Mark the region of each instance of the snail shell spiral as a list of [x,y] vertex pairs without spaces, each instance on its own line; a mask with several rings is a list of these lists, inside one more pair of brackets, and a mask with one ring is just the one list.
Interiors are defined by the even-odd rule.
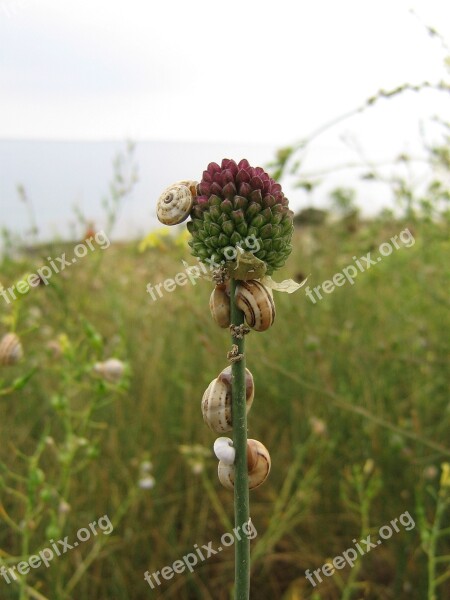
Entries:
[[[271,466],[271,460],[270,455],[267,449],[262,443],[257,440],[251,439],[247,439],[248,485],[250,490],[255,489],[261,485],[267,478],[270,472]],[[218,466],[218,477],[223,486],[230,490],[234,490],[235,472],[235,468],[234,464],[227,464],[221,460]]]
[[180,223],[187,219],[193,206],[193,200],[197,193],[197,182],[193,181],[181,181],[168,187],[160,196],[157,202],[157,216],[160,222],[167,225],[175,225]]
[[8,333],[1,339],[0,344],[0,365],[7,366],[13,365],[20,361],[23,356],[23,350],[22,345],[19,338],[16,334],[12,333]]
[[[218,433],[232,431],[232,405],[231,366],[228,366],[220,373],[218,377],[211,382],[203,395],[201,407],[202,406],[203,419],[210,429]],[[246,393],[247,413],[249,412],[254,398],[254,384],[253,377],[250,371],[246,368]]]
[[275,306],[271,291],[257,280],[249,280],[247,281],[240,281],[236,289],[236,304],[240,310],[244,312],[245,319],[249,327],[259,332],[267,330],[273,324],[275,317]]

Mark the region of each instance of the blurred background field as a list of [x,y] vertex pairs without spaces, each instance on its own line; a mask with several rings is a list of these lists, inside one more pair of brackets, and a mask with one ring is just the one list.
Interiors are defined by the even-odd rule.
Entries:
[[[203,424],[199,400],[210,381],[226,364],[229,336],[214,325],[207,306],[212,283],[199,279],[153,302],[145,289],[183,270],[182,259],[191,264],[184,234],[162,237],[155,233],[141,252],[137,243],[118,244],[92,253],[8,306],[2,301],[2,332],[15,329],[23,342],[24,358],[20,364],[1,368],[1,512],[4,519],[0,537],[2,564],[16,564],[20,557],[40,549],[51,539],[73,538],[77,529],[107,513],[115,525],[114,533],[86,543],[29,576],[21,598],[35,598],[228,598],[233,577],[232,548],[200,565],[192,575],[181,574],[152,592],[142,577],[145,570],[156,571],[192,550],[193,545],[212,541],[215,547],[232,522],[232,497],[218,484],[212,446],[215,437]],[[263,440],[272,454],[273,468],[267,484],[251,494],[251,513],[258,535],[252,543],[253,564],[252,589],[255,598],[427,598],[431,555],[430,540],[439,502],[448,502],[449,481],[442,478],[442,464],[450,460],[448,385],[448,222],[419,219],[380,219],[368,220],[337,218],[329,224],[297,226],[293,253],[279,275],[318,284],[352,262],[352,256],[377,255],[378,246],[408,227],[416,244],[398,251],[314,305],[301,290],[293,295],[276,294],[277,320],[269,335],[254,333],[248,339],[248,365],[255,378],[257,391],[248,435]],[[305,569],[314,569],[352,545],[352,540],[379,528],[408,510],[417,525],[410,531],[400,531],[360,561],[352,571],[345,569],[314,590],[304,577]],[[45,263],[47,256],[73,255],[73,245],[48,244],[13,259],[5,255],[1,272],[4,287]],[[115,356],[127,366],[119,382],[110,383],[93,371],[94,364]],[[1,581],[1,599],[18,599],[18,586]],[[435,541],[440,555],[449,555],[448,531]],[[435,562],[436,579],[445,572],[446,562]],[[437,598],[447,598],[448,581],[439,586]],[[448,514],[444,510],[442,528],[448,528]]]
[[[427,0],[299,4],[231,1],[219,10],[203,0],[152,5],[135,0],[81,0],[72,6],[47,0],[0,0],[1,66],[0,137],[0,600],[145,600],[151,598],[190,600],[227,600],[233,598],[234,550],[232,546],[152,589],[143,578],[211,542],[214,549],[233,526],[233,495],[220,486],[212,446],[216,436],[203,423],[200,402],[207,385],[227,365],[230,337],[213,323],[208,306],[212,283],[205,277],[154,298],[146,292],[197,262],[190,254],[186,226],[160,228],[155,217],[156,198],[165,186],[184,178],[200,179],[209,161],[248,158],[251,164],[265,167],[282,185],[296,216],[292,255],[274,278],[308,282],[293,295],[275,292],[277,318],[268,333],[251,333],[247,339],[247,365],[254,375],[256,394],[249,422],[249,437],[261,440],[271,452],[272,470],[265,485],[251,493],[251,516],[257,535],[252,541],[252,599],[301,600],[446,600],[450,599],[449,209],[450,190],[449,35],[448,6]],[[313,586],[305,576],[365,539],[407,512],[415,526],[403,528],[348,566]],[[73,542],[79,530],[107,515],[115,529],[108,535],[101,532],[66,553],[8,583],[7,570],[61,539]],[[307,292],[367,255],[377,259],[380,247],[407,230],[410,240],[356,277],[314,303]],[[65,255],[69,265],[27,290],[29,276]]]

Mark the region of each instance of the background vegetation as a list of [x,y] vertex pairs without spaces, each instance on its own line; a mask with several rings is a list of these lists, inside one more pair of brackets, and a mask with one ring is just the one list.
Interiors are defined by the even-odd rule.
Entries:
[[[256,393],[249,433],[270,448],[273,466],[269,481],[251,495],[251,516],[258,534],[252,543],[252,597],[288,600],[412,599],[444,600],[450,596],[450,471],[448,375],[448,339],[449,214],[448,210],[450,161],[449,126],[444,123],[442,141],[427,148],[431,177],[419,187],[396,170],[388,178],[373,165],[361,165],[366,180],[384,179],[396,200],[398,209],[369,220],[361,218],[351,190],[343,188],[333,191],[331,214],[310,207],[296,217],[294,251],[278,278],[293,277],[314,287],[364,255],[408,227],[415,239],[413,247],[396,250],[375,266],[314,305],[303,292],[276,295],[277,318],[271,333],[248,337],[249,366],[256,380]],[[152,591],[144,580],[144,572],[160,570],[204,543],[218,547],[222,533],[232,530],[232,496],[218,483],[212,448],[214,436],[203,424],[199,402],[210,380],[225,366],[229,341],[227,331],[219,331],[209,315],[208,302],[212,284],[206,280],[179,288],[155,302],[146,292],[146,285],[159,283],[183,270],[182,259],[193,265],[182,229],[172,237],[154,232],[142,243],[115,244],[95,251],[9,305],[0,297],[0,334],[16,331],[24,347],[24,359],[16,365],[0,367],[0,565],[11,566],[43,549],[51,539],[74,538],[77,530],[107,514],[115,526],[110,536],[99,535],[10,585],[0,578],[1,600],[87,600],[164,598],[225,600],[231,596],[234,568],[232,547]],[[63,252],[73,256],[73,244],[36,244],[36,223],[25,190],[19,189],[20,199],[30,208],[31,244],[18,244],[11,232],[3,232],[4,252],[0,265],[1,284],[8,287]],[[371,533],[376,540],[378,529],[408,510],[416,525],[411,531],[400,530],[366,556],[313,588],[304,576],[306,569],[314,570]],[[119,206],[131,192],[136,178],[130,145],[127,155],[117,158],[109,197],[104,201],[108,234],[115,224]],[[272,167],[280,177],[291,173],[307,191],[321,182],[301,173],[301,159],[309,140],[280,151]],[[121,360],[124,368],[109,378],[97,364],[110,358]],[[89,225],[84,215],[78,215],[84,234]],[[409,159],[404,156],[396,162],[403,166]]]
[[[188,250],[169,239],[153,237],[158,246],[140,253],[134,243],[97,251],[1,311],[5,333],[14,326],[22,340],[26,355],[19,365],[2,368],[0,509],[3,517],[0,542],[2,564],[15,564],[24,556],[43,548],[50,539],[74,538],[77,529],[107,513],[114,522],[115,532],[89,541],[26,578],[26,584],[42,594],[34,597],[26,586],[21,597],[72,598],[228,598],[233,577],[232,549],[200,565],[192,575],[183,574],[152,592],[143,579],[144,570],[156,571],[192,550],[194,543],[218,542],[232,518],[231,495],[218,484],[211,447],[214,437],[201,422],[200,399],[209,382],[224,366],[229,336],[215,327],[207,309],[211,284],[205,281],[179,288],[154,303],[144,290],[148,282],[157,283],[178,273]],[[449,484],[441,479],[441,465],[450,458],[447,363],[449,339],[447,289],[449,239],[446,222],[387,220],[353,223],[350,231],[345,219],[329,225],[304,225],[296,230],[295,251],[280,276],[310,277],[311,284],[318,284],[408,226],[416,239],[414,246],[398,250],[371,269],[314,305],[300,290],[293,296],[277,294],[277,321],[270,336],[249,336],[250,368],[255,376],[257,391],[250,434],[267,444],[274,466],[268,483],[252,494],[252,519],[259,534],[252,544],[254,598],[432,598],[428,593],[433,527],[439,502],[448,504]],[[352,539],[374,530],[408,510],[417,524],[411,532],[401,531],[358,563],[353,571],[345,570],[325,581],[315,592],[303,575],[352,545]],[[25,257],[3,260],[2,281],[5,285],[41,265],[47,256],[59,256],[63,247],[51,245]],[[113,356],[129,365],[119,384],[106,381],[92,370],[95,363]],[[18,599],[19,586],[1,582],[1,599]],[[140,483],[151,460],[154,488],[141,490]],[[436,540],[438,555],[449,555],[448,531]],[[434,577],[439,580],[448,566],[439,560]],[[437,598],[445,598],[445,582],[438,587]]]

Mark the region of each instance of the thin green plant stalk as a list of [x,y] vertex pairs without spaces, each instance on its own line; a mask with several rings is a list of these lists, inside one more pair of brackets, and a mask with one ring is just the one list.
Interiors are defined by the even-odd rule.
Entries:
[[[246,374],[245,370],[244,337],[238,338],[232,335],[232,344],[237,346],[237,353],[241,358],[232,363],[232,404],[233,426],[233,444],[236,452],[235,465],[234,499],[235,519],[235,527],[240,528],[249,521],[249,497],[247,455],[247,423],[246,400]],[[242,536],[235,541],[235,600],[248,600],[250,589],[250,539],[246,536]],[[232,278],[230,283],[231,321],[234,326],[238,326],[244,324],[244,313],[236,306],[235,295],[237,281]]]

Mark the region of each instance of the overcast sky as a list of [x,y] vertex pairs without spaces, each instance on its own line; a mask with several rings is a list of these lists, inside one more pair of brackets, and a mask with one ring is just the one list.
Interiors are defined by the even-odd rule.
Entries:
[[[419,20],[408,12],[413,7],[423,21],[437,28],[450,40],[450,3],[442,0],[322,0],[304,2],[291,0],[228,0],[222,3],[205,0],[151,2],[146,0],[0,0],[0,138],[89,139],[133,139],[259,142],[285,145],[330,119],[358,105],[378,89],[393,87],[405,81],[439,80],[444,74],[440,42],[430,39]],[[403,109],[390,116],[401,130],[403,117],[438,112],[449,100],[432,93],[404,103]],[[407,120],[403,124],[405,132],[410,126]]]

